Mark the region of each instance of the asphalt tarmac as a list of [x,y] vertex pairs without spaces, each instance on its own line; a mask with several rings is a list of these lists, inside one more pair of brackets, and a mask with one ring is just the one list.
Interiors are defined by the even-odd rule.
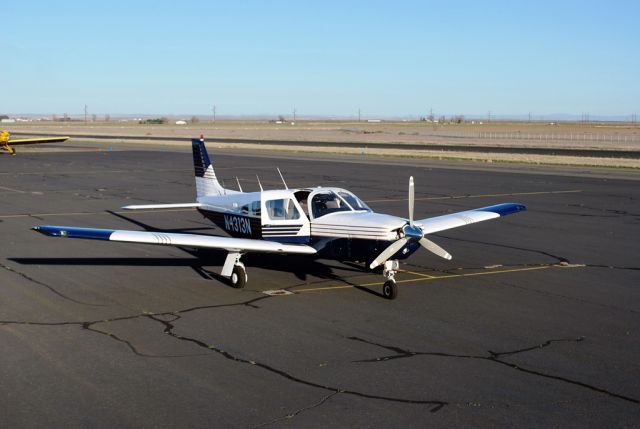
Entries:
[[[219,277],[224,252],[202,252],[170,247],[49,238],[30,230],[34,225],[63,225],[118,229],[154,229],[210,234],[223,233],[192,210],[125,212],[119,207],[129,204],[190,202],[195,198],[191,155],[187,147],[123,146],[111,151],[95,144],[90,150],[51,145],[0,158],[0,427],[638,427],[640,421],[640,173],[635,171],[527,166],[398,159],[218,152],[210,147],[217,173],[230,187],[238,175],[245,190],[257,190],[256,173],[266,188],[282,187],[275,165],[281,168],[290,187],[323,185],[345,187],[358,195],[377,211],[406,217],[408,176],[413,175],[416,183],[416,219],[508,201],[527,204],[527,212],[429,236],[455,257],[448,262],[421,250],[400,266],[398,298],[392,302],[380,296],[383,277],[340,262],[276,255],[244,255],[250,281],[244,291],[231,288]],[[283,289],[292,294],[267,296],[266,291]]]

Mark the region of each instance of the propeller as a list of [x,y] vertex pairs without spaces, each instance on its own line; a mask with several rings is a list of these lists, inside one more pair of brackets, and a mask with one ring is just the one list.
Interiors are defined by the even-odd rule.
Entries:
[[371,262],[370,267],[372,269],[382,264],[401,249],[409,242],[409,238],[405,237],[396,241],[389,246],[381,253],[377,256],[375,260]]
[[453,256],[441,247],[432,241],[423,237],[419,241],[423,248],[447,260],[451,260]]
[[417,241],[422,247],[438,256],[448,260],[452,259],[452,255],[435,243],[425,237],[422,229],[418,226],[414,225],[414,213],[415,187],[412,175],[409,180],[408,202],[409,218],[409,222],[402,227],[401,237],[390,245],[377,256],[370,264],[370,270],[382,264],[399,251],[408,243],[412,241]]

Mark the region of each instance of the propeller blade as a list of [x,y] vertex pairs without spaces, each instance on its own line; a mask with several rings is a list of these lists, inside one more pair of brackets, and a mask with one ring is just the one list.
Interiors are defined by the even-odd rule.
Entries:
[[423,237],[419,242],[425,249],[445,259],[450,260],[452,259],[452,255],[435,243]]
[[413,176],[410,176],[409,183],[409,192],[408,201],[409,217],[410,225],[413,226],[414,206],[415,193],[414,188],[414,181]]
[[370,263],[370,269],[373,269],[387,261],[387,260],[401,249],[407,243],[409,239],[405,237],[398,240],[394,242],[390,245],[382,252],[377,256],[375,260]]

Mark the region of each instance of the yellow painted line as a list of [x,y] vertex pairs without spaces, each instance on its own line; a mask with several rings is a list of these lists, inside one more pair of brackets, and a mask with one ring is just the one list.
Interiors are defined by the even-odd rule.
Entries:
[[399,272],[401,272],[415,275],[428,278],[433,278],[435,277],[427,274],[412,271],[404,270],[399,270]]
[[[445,279],[469,277],[488,275],[493,275],[509,273],[542,270],[557,267],[554,265],[544,265],[546,266],[528,267],[479,272],[460,274],[454,274],[438,276],[429,276],[425,274],[413,273],[422,276],[418,278],[400,280],[396,280],[396,283],[410,283],[424,281],[429,281]],[[293,289],[294,292],[299,293],[332,290],[343,289],[357,287],[379,286],[384,284],[383,280],[378,282],[367,283],[356,285],[334,285],[325,287],[298,289]]]
[[[489,194],[465,195],[444,196],[434,197],[415,198],[416,201],[437,200],[450,200],[454,199],[477,198],[497,197],[516,196],[548,195],[557,194],[577,193],[584,192],[581,190],[560,190],[558,191],[546,191],[524,192],[511,193]],[[406,197],[401,199],[366,200],[367,203],[373,203],[391,201],[407,201]]]
[[[356,287],[352,285],[341,285],[339,286],[332,286],[315,288],[301,289],[293,290],[293,292],[297,293],[312,292],[330,290],[340,289],[351,288]],[[361,285],[356,285],[359,286],[368,286],[365,284]],[[384,283],[382,283],[375,283],[380,285]]]
[[[18,214],[6,215],[0,215],[0,218],[4,219],[11,218],[36,217],[70,216],[79,216],[102,215],[110,215],[111,213],[104,211],[106,212],[73,212],[51,213]],[[121,214],[148,213],[161,212],[181,212],[190,211],[194,210],[190,208],[188,209],[167,209],[145,210],[139,210],[131,211],[133,210],[121,211],[113,211],[112,213]]]
[[[436,276],[432,277],[432,280],[464,277],[469,277],[485,275],[501,274],[505,273],[518,272],[522,272],[539,270],[546,269],[553,267],[553,265],[543,265],[545,266],[528,267],[499,270],[479,272],[472,273],[458,274],[453,274],[440,276]],[[416,281],[421,279],[415,279],[413,280],[405,280],[404,282]]]
[[12,192],[21,193],[25,193],[27,192],[16,189],[11,188],[2,186],[0,186],[0,190],[4,190]]

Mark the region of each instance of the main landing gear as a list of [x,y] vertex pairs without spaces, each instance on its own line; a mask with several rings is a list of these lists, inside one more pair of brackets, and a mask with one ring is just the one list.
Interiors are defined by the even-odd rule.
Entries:
[[222,270],[221,275],[229,279],[231,286],[235,288],[244,288],[248,280],[248,276],[244,264],[240,260],[242,253],[238,252],[229,252],[226,259]]
[[239,262],[234,267],[232,273],[230,277],[230,282],[232,287],[237,288],[244,288],[248,280],[248,276],[246,270],[243,263]]
[[399,268],[399,262],[396,260],[387,260],[384,264],[383,274],[386,280],[385,281],[382,289],[382,293],[384,297],[391,300],[396,298],[398,293],[397,289],[397,285],[395,279],[395,275]]

